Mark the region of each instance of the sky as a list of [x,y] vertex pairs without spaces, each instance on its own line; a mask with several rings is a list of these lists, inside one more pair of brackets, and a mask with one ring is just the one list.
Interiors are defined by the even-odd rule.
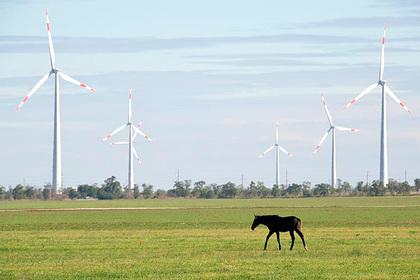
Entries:
[[[154,142],[150,143],[138,138],[135,145],[143,163],[134,167],[135,182],[153,184],[156,188],[171,189],[180,169],[180,178],[221,184],[230,181],[240,184],[243,173],[245,185],[252,181],[264,181],[269,187],[275,183],[275,154],[271,153],[259,160],[258,155],[273,144],[276,121],[280,126],[280,145],[295,155],[292,159],[280,154],[281,183],[285,183],[286,168],[289,182],[329,182],[331,165],[331,139],[327,138],[318,154],[314,155],[313,150],[329,126],[327,118],[321,106],[321,93],[325,96],[336,125],[359,128],[360,133],[337,132],[337,177],[354,184],[365,179],[368,171],[370,180],[379,178],[380,94],[379,89],[366,96],[350,109],[343,110],[344,105],[365,88],[378,80],[380,41],[384,24],[388,26],[385,54],[385,81],[412,111],[410,115],[388,98],[389,177],[403,181],[406,170],[409,182],[420,177],[420,96],[415,86],[420,77],[420,2],[414,0],[350,1],[219,1],[195,1],[191,0],[161,1],[5,1],[0,1],[0,128],[2,134],[0,141],[0,184],[6,186],[22,183],[40,186],[51,181],[53,126],[53,78],[48,81],[17,113],[15,108],[41,76],[50,71],[44,9],[49,11],[57,66],[63,72],[96,88],[97,92],[92,94],[66,82],[61,82],[63,182],[66,187],[87,183],[101,183],[113,174],[122,184],[127,184],[128,154],[127,147],[107,145],[101,138],[127,121],[128,89],[133,88],[133,120],[140,122]],[[128,138],[128,130],[116,134],[115,141]]]

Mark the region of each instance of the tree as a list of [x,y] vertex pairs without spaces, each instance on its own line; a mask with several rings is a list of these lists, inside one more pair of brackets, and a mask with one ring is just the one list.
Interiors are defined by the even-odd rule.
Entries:
[[16,199],[21,199],[25,198],[25,195],[24,186],[20,184],[18,184],[12,191],[13,199],[18,200]]
[[302,184],[302,193],[304,197],[310,197],[312,196],[311,187],[311,182],[308,181],[304,181]]
[[153,196],[153,185],[142,184],[142,190],[143,188],[142,195],[145,199],[152,198]]
[[5,187],[1,186],[0,187],[0,199],[5,199],[6,195],[6,191]]
[[397,180],[389,179],[388,185],[387,186],[388,190],[392,196],[393,195],[394,195],[399,192],[399,182],[395,181]]
[[155,193],[155,198],[162,198],[166,197],[166,191],[162,189],[157,189]]
[[295,184],[295,183],[291,185],[286,189],[287,194],[293,196],[297,197],[298,195],[299,197],[302,192],[302,186],[298,184]]
[[205,186],[203,189],[202,194],[203,192],[203,197],[201,198],[212,199],[210,198],[215,198],[216,196],[216,195],[212,187],[210,186]]
[[366,194],[365,185],[363,181],[359,181],[359,183],[358,181],[354,190],[357,195],[364,195]]
[[369,195],[372,196],[380,196],[384,195],[386,190],[384,186],[380,181],[376,180],[374,180],[371,185],[369,189]]
[[418,178],[414,180],[414,189],[416,192],[420,192],[420,179]]
[[277,198],[281,196],[281,191],[278,185],[276,184],[274,184],[272,189],[271,192],[271,196]]
[[194,187],[192,191],[192,193],[193,197],[200,198],[204,198],[205,196],[205,188],[206,182],[204,181],[198,181],[194,183]]
[[44,200],[52,199],[51,198],[51,184],[49,183],[45,185],[44,186],[42,193],[42,196]]
[[69,198],[73,200],[73,199],[77,199],[79,196],[79,192],[76,190],[72,188],[71,187],[68,191],[68,194]]
[[169,189],[166,193],[167,196],[170,197],[177,197],[177,194],[175,189]]
[[264,182],[260,181],[258,181],[256,186],[257,190],[257,193],[258,197],[263,197],[265,198],[270,196],[271,194],[271,189],[265,186]]
[[214,195],[214,197],[219,197],[221,190],[221,186],[214,183],[213,183],[209,185],[211,186],[210,187]]
[[185,180],[183,181],[179,181],[175,182],[174,187],[174,192],[177,197],[189,197],[191,192],[191,180]]
[[408,195],[410,194],[411,187],[407,181],[405,181],[399,184],[399,188],[398,192],[399,194]]
[[330,192],[330,185],[328,184],[323,183],[315,185],[315,187],[313,191],[314,196],[328,196]]
[[26,186],[24,189],[24,197],[30,199],[32,199],[36,197],[36,189],[34,187],[30,186]]
[[235,184],[231,182],[225,183],[227,184],[222,185],[220,194],[219,195],[220,198],[233,198],[237,194],[238,190],[235,185]]
[[98,188],[96,185],[92,185],[84,184],[83,185],[79,185],[77,188],[77,192],[78,192],[80,197],[84,199],[89,198],[97,198]]
[[140,196],[140,192],[139,187],[136,183],[134,186],[133,193],[134,199],[138,199]]
[[259,197],[258,196],[258,189],[257,184],[253,181],[251,181],[249,186],[247,190],[246,191],[246,197],[251,198]]
[[102,186],[98,191],[97,197],[102,200],[107,199],[117,199],[121,197],[122,193],[122,188],[120,182],[116,181],[116,177],[112,176],[104,181],[104,185],[103,183]]
[[344,194],[351,194],[351,190],[352,188],[350,183],[346,181],[344,181],[343,183],[342,181],[341,188],[341,192]]

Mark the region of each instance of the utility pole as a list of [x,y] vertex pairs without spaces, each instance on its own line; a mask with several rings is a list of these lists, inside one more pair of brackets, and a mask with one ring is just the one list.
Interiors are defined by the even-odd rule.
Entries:
[[286,180],[285,185],[287,189],[288,187],[288,171],[286,167],[285,180]]
[[405,169],[405,180],[403,181],[407,182],[407,169]]
[[241,187],[243,190],[244,186],[244,176],[245,175],[241,174]]
[[177,183],[179,183],[180,179],[180,171],[178,167],[177,172]]
[[369,186],[369,171],[367,171],[366,176],[366,185]]

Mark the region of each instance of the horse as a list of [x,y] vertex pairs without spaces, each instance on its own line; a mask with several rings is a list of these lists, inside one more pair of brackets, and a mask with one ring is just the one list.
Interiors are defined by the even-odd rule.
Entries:
[[295,238],[294,231],[299,235],[303,243],[305,251],[308,251],[305,243],[304,236],[301,230],[302,226],[301,220],[297,217],[293,216],[281,217],[277,215],[264,215],[260,216],[254,215],[255,217],[251,227],[252,231],[261,224],[265,225],[268,228],[269,232],[267,236],[265,241],[264,250],[266,250],[267,244],[269,239],[274,232],[277,236],[277,241],[279,246],[279,250],[281,250],[280,237],[280,232],[289,232],[292,240],[290,250],[292,250],[294,245]]

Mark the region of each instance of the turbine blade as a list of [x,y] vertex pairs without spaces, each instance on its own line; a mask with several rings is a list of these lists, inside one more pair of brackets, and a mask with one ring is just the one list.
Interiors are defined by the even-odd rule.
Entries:
[[284,147],[278,146],[281,151],[289,156],[289,157],[293,157],[293,154],[290,153],[283,148]]
[[17,107],[16,110],[17,112],[29,99],[46,81],[52,74],[52,72],[48,72],[50,73],[45,74],[35,85],[31,90],[22,100]]
[[272,146],[265,151],[261,154],[260,153],[259,158],[261,158],[266,154],[271,151],[274,147],[274,145]]
[[125,124],[116,129],[105,137],[104,136],[103,141],[105,141],[109,139],[115,134],[127,126],[127,124]]
[[121,142],[114,142],[108,143],[111,145],[122,145],[129,144],[129,142],[123,142],[119,141]]
[[129,122],[131,122],[132,110],[132,90],[130,87],[129,92],[128,98],[129,102],[129,106],[128,115]]
[[314,151],[314,153],[317,153],[319,150],[322,144],[325,140],[328,135],[332,129],[331,127],[322,137],[319,143],[316,147]]
[[144,138],[150,142],[153,140],[141,130],[138,125],[134,124],[133,123],[133,128],[135,131],[137,133],[144,137]]
[[395,101],[405,110],[406,110],[406,111],[411,113],[407,106],[405,105],[403,101],[398,98],[390,89],[386,84],[385,87],[385,92]]
[[384,56],[385,40],[386,30],[386,26],[384,26],[383,36],[381,38],[381,46],[382,44],[381,55],[380,64],[379,79],[381,81],[383,81],[384,63]]
[[60,71],[59,74],[63,79],[67,81],[83,88],[85,88],[91,91],[91,92],[95,92],[96,90],[96,89],[91,87],[86,84],[79,81],[67,75]]
[[370,92],[379,85],[377,84],[379,83],[374,83],[368,87],[361,93],[352,100],[352,101],[345,105],[345,109],[349,108],[352,105],[360,99],[365,95]]
[[358,132],[359,130],[360,129],[353,128],[349,128],[337,126],[335,126],[336,129],[342,131]]
[[139,163],[140,164],[141,164],[141,160],[138,155],[134,147],[132,147],[132,150],[135,157]]
[[46,10],[46,22],[48,37],[49,52],[50,58],[51,68],[54,69],[55,69],[55,53],[52,41],[51,29],[51,25],[49,21],[48,12],[48,10]]
[[333,126],[333,123],[331,115],[328,109],[324,95],[321,96],[322,104],[323,106],[328,118],[330,125],[331,126]]

